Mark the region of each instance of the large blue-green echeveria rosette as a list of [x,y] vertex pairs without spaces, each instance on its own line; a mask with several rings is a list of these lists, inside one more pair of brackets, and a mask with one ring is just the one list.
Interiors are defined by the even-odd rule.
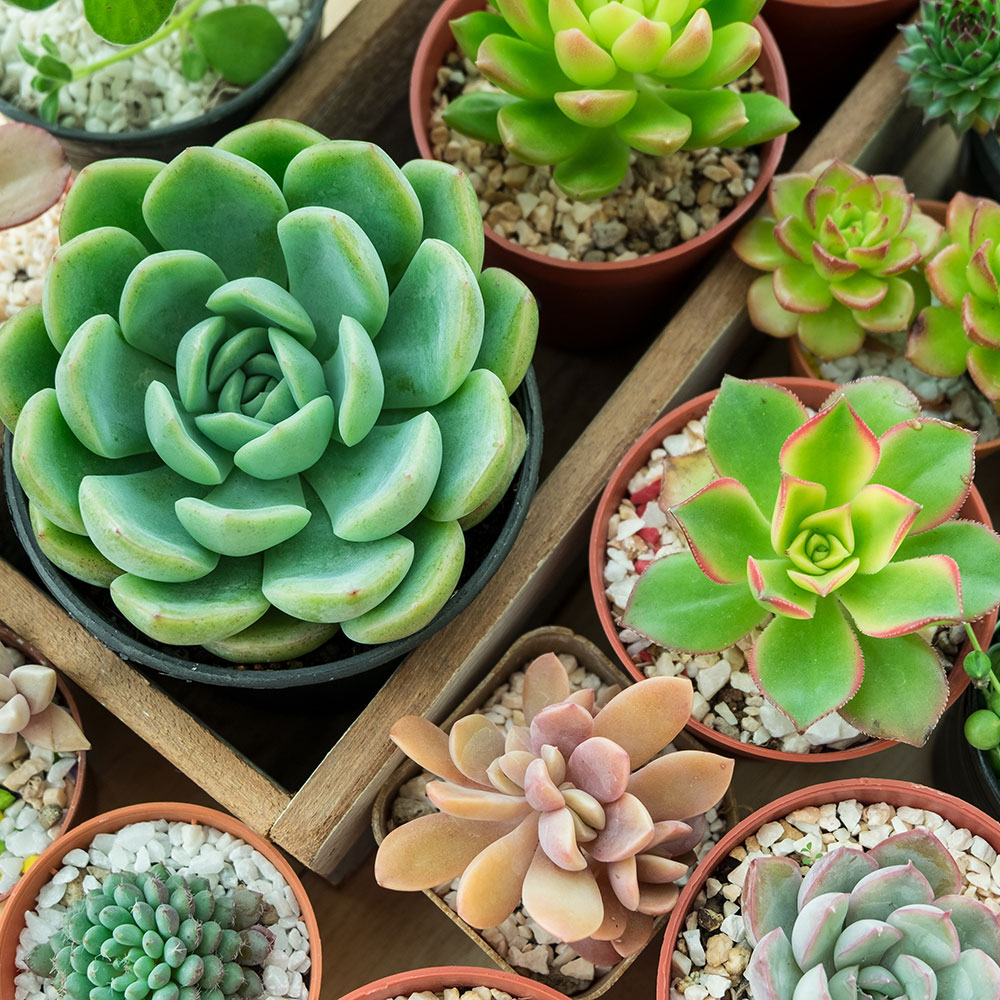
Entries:
[[142,159],[103,160],[83,170],[71,191],[60,223],[63,243],[47,274],[41,306],[22,311],[0,330],[0,419],[14,431],[13,466],[30,502],[31,522],[43,553],[65,572],[110,589],[115,606],[140,630],[160,643],[199,644],[227,659],[276,660],[303,655],[340,629],[354,642],[379,643],[406,637],[426,625],[452,594],[464,563],[464,529],[481,520],[503,496],[525,452],[525,429],[509,398],[529,366],[537,329],[535,301],[522,283],[499,268],[483,271],[483,233],[475,193],[464,174],[446,164],[414,160],[400,169],[376,145],[326,138],[297,123],[268,120],[239,129],[212,147],[190,147],[168,164]]

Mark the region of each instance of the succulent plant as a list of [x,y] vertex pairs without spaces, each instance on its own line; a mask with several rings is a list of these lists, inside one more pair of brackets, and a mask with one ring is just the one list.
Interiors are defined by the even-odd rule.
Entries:
[[429,622],[452,593],[465,559],[463,530],[490,512],[510,484],[525,450],[524,426],[508,399],[529,365],[538,324],[535,301],[521,282],[501,269],[482,270],[484,239],[475,193],[464,174],[445,164],[414,160],[400,169],[374,144],[326,139],[297,122],[267,121],[245,126],[211,147],[190,147],[169,163],[132,159],[100,161],[80,172],[60,218],[63,243],[46,275],[41,306],[18,313],[0,331],[0,418],[14,430],[13,464],[31,504],[32,524],[43,552],[64,571],[110,590],[117,608],[141,631],[163,643],[200,644],[222,657],[253,662],[298,656],[327,640],[339,626],[355,642],[374,643],[407,636]]
[[71,169],[64,150],[58,140],[43,129],[24,123],[7,123],[0,126],[0,230],[21,225],[30,221],[49,209],[62,195],[71,179]]
[[703,813],[719,801],[731,779],[732,760],[701,751],[680,751],[656,757],[685,725],[694,695],[687,679],[659,677],[645,680],[598,704],[591,689],[571,693],[565,668],[554,653],[534,659],[526,671],[523,693],[524,724],[504,732],[482,714],[461,717],[448,733],[418,716],[403,717],[389,735],[414,761],[443,780],[428,782],[427,795],[439,811],[393,829],[379,848],[374,872],[380,885],[405,891],[429,888],[459,877],[457,911],[470,925],[481,928],[501,924],[520,903],[540,926],[597,964],[611,964],[641,948],[650,938],[655,916],[670,911],[678,894],[674,881],[686,873],[687,865],[675,859],[701,841],[705,827]]
[[471,93],[458,98],[445,110],[445,121],[456,130],[488,142],[501,142],[517,157],[528,164],[555,164],[554,181],[570,196],[583,199],[603,196],[618,187],[627,171],[630,148],[656,156],[711,146],[744,147],[784,134],[799,122],[778,98],[762,93],[739,93],[726,87],[756,62],[761,48],[760,34],[750,24],[764,0],[592,0],[499,0],[494,11],[476,11],[450,22],[461,49],[502,93]]
[[963,665],[974,687],[978,689],[978,699],[981,707],[971,712],[964,724],[964,732],[966,739],[971,746],[983,752],[989,765],[996,774],[1000,775],[1000,673],[1000,644],[991,645],[988,653],[984,652],[976,639],[973,644],[975,649],[967,655]]
[[967,371],[979,390],[996,406],[1000,405],[1000,262],[996,254],[1000,243],[1000,205],[988,199],[975,198],[959,191],[948,204],[946,244],[926,263],[926,279],[939,304],[928,305],[919,312],[911,328],[907,343],[906,356],[915,366],[931,374],[944,377],[955,377]]
[[906,330],[918,304],[930,299],[915,267],[938,248],[943,227],[914,207],[914,195],[907,193],[901,178],[882,175],[871,177],[838,159],[818,164],[811,172],[775,176],[768,192],[772,216],[755,219],[734,239],[733,250],[749,265],[771,273],[759,276],[748,289],[748,312],[755,327],[776,337],[798,336],[805,347],[820,358],[829,359],[854,354],[861,346],[867,333],[888,334]]
[[263,910],[262,896],[245,888],[234,889],[231,895],[216,897],[205,878],[170,873],[161,865],[141,874],[121,873],[106,875],[101,885],[66,910],[63,927],[46,943],[36,946],[26,958],[28,967],[40,976],[53,976],[60,995],[75,1000],[137,1000],[151,996],[163,1000],[200,997],[205,1000],[253,1000],[265,993],[260,972],[275,939],[270,929],[258,923]]
[[654,561],[638,579],[623,619],[627,625],[661,645],[697,653],[721,650],[765,624],[748,655],[749,671],[763,694],[802,730],[833,711],[870,736],[923,744],[947,704],[948,682],[935,651],[920,632],[939,622],[975,621],[1000,604],[1000,537],[982,524],[953,519],[971,489],[975,435],[952,424],[921,417],[918,399],[903,386],[889,379],[868,378],[838,388],[812,418],[794,394],[767,382],[745,382],[727,376],[706,418],[706,448],[718,478],[671,509],[691,548]]
[[995,127],[1000,113],[1000,18],[995,0],[922,0],[917,22],[901,27],[907,47],[898,59],[899,65],[910,75],[906,90],[912,103],[923,109],[925,121],[941,118],[960,133],[972,128],[984,133]]
[[926,830],[914,829],[889,838],[867,852],[843,846],[823,855],[804,876],[791,858],[759,857],[750,863],[742,898],[744,919],[753,951],[745,974],[756,1000],[930,1000],[991,1000],[1000,995],[1000,918],[979,902],[960,894],[963,878],[943,843]]

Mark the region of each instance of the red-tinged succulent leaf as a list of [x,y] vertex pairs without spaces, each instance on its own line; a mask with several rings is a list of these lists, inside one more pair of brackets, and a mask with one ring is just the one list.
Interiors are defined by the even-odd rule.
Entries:
[[619,36],[629,27],[641,18],[642,5],[624,4],[615,0],[609,3],[589,5],[588,19],[597,39],[605,48],[610,49]]
[[468,785],[470,781],[455,765],[449,754],[449,737],[444,731],[423,717],[412,715],[401,717],[390,729],[389,736],[402,751],[422,768],[443,779],[461,785]]
[[933,969],[925,962],[913,955],[902,954],[893,962],[890,970],[903,988],[905,997],[930,998],[937,996],[937,978]]
[[661,645],[691,652],[714,652],[733,644],[759,624],[766,614],[750,593],[746,585],[718,585],[703,574],[689,552],[680,552],[654,561],[639,578],[632,592],[623,619],[624,623]]
[[897,908],[910,905],[929,905],[933,898],[933,891],[928,880],[910,861],[891,854],[892,860],[884,860],[874,857],[880,866],[876,871],[864,876],[852,890],[848,913],[848,920],[887,920]]
[[772,518],[770,540],[773,551],[779,555],[785,555],[790,545],[799,533],[802,520],[810,514],[826,508],[826,487],[818,483],[803,480],[787,475],[782,475],[778,498]]
[[876,739],[892,739],[918,746],[923,745],[944,710],[948,695],[948,683],[936,654],[926,641],[915,633],[888,639],[877,639],[859,634],[858,639],[865,662],[865,676],[857,693],[840,711],[841,716],[854,727]]
[[854,576],[858,569],[859,561],[856,557],[839,566],[819,574],[812,574],[793,569],[788,569],[788,576],[796,584],[805,590],[814,593],[819,597],[825,598],[841,587]]
[[789,173],[774,177],[768,190],[768,201],[773,215],[779,222],[787,217],[800,215],[806,197],[816,182],[810,173]]
[[494,5],[509,26],[515,30],[521,38],[539,48],[548,49],[553,43],[553,33],[548,18],[548,0],[496,0]]
[[601,803],[613,802],[623,795],[627,787],[631,769],[629,756],[626,750],[611,740],[600,736],[595,736],[580,743],[568,758],[566,775],[568,780]]
[[748,556],[767,557],[772,554],[769,525],[744,486],[733,478],[721,478],[713,481],[695,495],[672,510],[687,538],[693,555],[703,573],[717,584],[734,584],[745,579]]
[[505,753],[521,751],[531,752],[531,745],[530,730],[528,726],[520,726],[512,725],[507,731],[505,738]]
[[901,950],[924,961],[933,969],[945,967],[957,961],[961,951],[957,933],[945,913],[932,905],[914,904],[897,908],[885,921],[901,933]]
[[526,799],[483,789],[472,789],[442,781],[431,781],[426,785],[428,798],[440,811],[455,816],[469,819],[499,821],[518,820],[524,817],[532,808]]
[[835,208],[839,200],[838,192],[833,187],[815,186],[809,190],[804,200],[804,207],[807,219],[814,230],[818,229],[821,223]]
[[997,954],[974,949],[964,951],[953,965],[937,971],[936,978],[940,997],[956,996],[968,996],[986,998],[1000,996],[1000,968],[995,959]]
[[559,32],[575,28],[579,29],[588,36],[592,36],[592,30],[586,16],[581,9],[576,0],[548,0],[548,20],[557,37]]
[[916,243],[922,258],[928,257],[937,251],[945,234],[944,228],[930,216],[919,212],[914,212],[902,234],[905,237],[911,239]]
[[945,894],[934,900],[933,905],[951,913],[951,921],[957,932],[962,950],[978,949],[991,956],[1000,956],[1000,917],[983,904],[967,896],[956,894]]
[[991,241],[995,244],[1000,243],[1000,206],[994,201],[984,198],[978,201],[972,216],[970,228],[970,249],[978,247],[986,241]]
[[689,866],[672,858],[667,858],[647,853],[643,853],[636,856],[637,874],[640,882],[656,884],[665,884],[674,882],[683,877],[689,870]]
[[[927,881],[935,898],[960,892],[963,884],[962,874],[950,852],[943,846],[938,838],[924,830],[915,829],[897,834],[883,841],[871,850],[871,854],[882,868],[912,863]],[[922,902],[916,899],[912,902]]]
[[732,249],[745,263],[761,270],[772,271],[786,261],[785,251],[779,246],[775,237],[775,222],[770,217],[756,218],[742,228],[732,244]]
[[679,895],[679,888],[674,884],[640,884],[639,902],[636,908],[639,913],[651,916],[659,916],[671,912]]
[[884,334],[893,333],[907,329],[913,314],[915,302],[915,294],[911,284],[902,278],[890,277],[886,281],[888,292],[880,303],[870,309],[853,311],[852,315],[859,325],[869,332]]
[[795,962],[790,943],[784,932],[779,928],[771,932],[759,941],[754,948],[746,970],[746,978],[756,1000],[791,1000],[797,984],[801,978],[801,974]]
[[954,559],[960,570],[963,613],[966,620],[975,621],[989,612],[1000,602],[1000,537],[984,525],[966,520],[948,520],[934,528],[905,538],[896,556],[900,559],[910,559],[942,552]]
[[969,349],[966,360],[969,374],[978,388],[996,407],[1000,398],[1000,351],[984,347],[978,344],[972,344]]
[[944,621],[960,621],[962,617],[961,583],[958,565],[950,556],[938,554],[891,562],[876,574],[864,576],[856,575],[840,588],[838,596],[862,633],[877,638],[891,638],[913,632],[929,624]]
[[574,155],[581,149],[589,136],[586,128],[568,120],[552,101],[518,101],[501,108],[497,114],[496,125],[504,145],[522,161],[531,164],[548,164],[555,163]]
[[690,681],[681,677],[653,677],[624,689],[602,708],[594,720],[594,735],[614,742],[627,752],[632,770],[641,767],[668,745],[687,722],[693,701],[693,688]]
[[636,858],[632,855],[619,861],[608,863],[607,870],[611,889],[624,907],[629,910],[635,910],[639,902],[639,888]]
[[815,615],[806,621],[777,617],[766,627],[749,653],[750,673],[761,692],[792,720],[800,731],[841,706],[854,695],[860,685],[864,667],[858,642],[835,600],[817,601]]
[[752,325],[757,329],[776,337],[792,337],[798,332],[800,315],[786,310],[778,303],[773,290],[773,278],[771,274],[763,274],[754,281],[748,290],[747,301],[748,312]]
[[671,858],[681,856],[696,847],[704,838],[707,826],[706,817],[702,814],[685,821],[671,820],[659,821],[654,824],[654,838],[645,853],[656,853]]
[[859,272],[835,283],[831,287],[832,294],[841,304],[852,310],[870,310],[881,303],[888,293],[888,282],[864,271]]
[[[624,933],[618,938],[611,942],[615,950],[622,958],[637,954],[651,940],[656,920],[643,909],[644,897],[640,894],[640,911],[630,913]],[[663,912],[670,912],[676,900],[678,893],[674,893],[672,900]]]
[[596,696],[593,689],[585,688],[574,692],[568,696],[567,700],[582,706],[592,715],[594,714],[594,709],[596,702]]
[[460,875],[481,850],[512,831],[517,824],[476,821],[458,818],[441,812],[420,817],[391,831],[380,846],[375,861],[375,877],[378,884],[386,888],[408,891],[420,890],[449,882]]
[[539,847],[523,881],[522,900],[525,909],[534,921],[555,937],[565,942],[590,937],[603,923],[603,907],[601,893],[593,874],[587,869],[580,871],[566,871],[553,864]]
[[842,398],[825,410],[818,413],[791,434],[781,449],[779,458],[782,474],[824,485],[827,490],[826,504],[830,509],[850,501],[869,480],[880,463],[880,442],[846,401]]
[[615,124],[631,111],[636,101],[636,90],[589,89],[560,92],[554,95],[556,106],[572,121],[589,128],[606,128]]
[[503,732],[483,715],[470,715],[456,721],[449,734],[449,753],[456,766],[466,777],[483,786],[489,786],[487,769],[493,760],[503,755],[505,751],[505,738]]
[[[850,899],[848,894],[831,892],[816,897],[800,910],[800,918],[796,921],[791,938],[792,951],[800,968],[810,970],[831,960],[836,942],[843,928]],[[802,995],[811,997],[818,995],[811,991]]]
[[813,241],[811,248],[811,257],[820,275],[830,281],[835,281],[843,279],[859,270],[859,264],[851,260],[846,260],[829,252],[817,242]]
[[855,262],[869,270],[877,271],[889,255],[892,243],[889,239],[871,246],[862,246],[852,247],[848,249],[845,256],[850,260]]
[[838,255],[846,255],[849,248],[849,244],[833,218],[828,216],[822,222],[817,235],[820,242],[825,248]]
[[818,165],[811,172],[817,185],[830,186],[843,195],[854,185],[866,179],[866,175],[858,169],[835,158]]
[[632,110],[616,124],[616,130],[619,136],[632,147],[650,155],[666,156],[680,149],[689,138],[691,131],[691,121],[689,117],[669,106],[649,92],[641,92],[638,96]]
[[655,823],[667,820],[686,819],[703,813],[717,804],[729,787],[734,763],[731,759],[703,751],[677,751],[655,759],[633,774],[629,784],[629,792],[641,800]]
[[541,753],[543,745],[554,745],[567,760],[579,744],[593,735],[593,718],[583,706],[570,702],[564,702],[544,708],[533,718],[530,728],[532,747],[535,753]]
[[673,42],[655,71],[655,75],[669,79],[690,74],[701,66],[711,54],[713,31],[711,18],[702,7],[693,13],[683,30]]
[[548,706],[564,700],[570,696],[570,686],[567,671],[559,657],[554,653],[546,653],[534,659],[525,671],[523,694],[523,711],[525,722],[529,725],[539,711]]
[[878,869],[878,864],[868,853],[845,847],[841,847],[830,851],[819,858],[812,864],[799,885],[796,909],[799,910],[815,897],[828,892],[850,893],[858,882],[865,876]]
[[808,228],[801,219],[795,216],[789,216],[779,222],[774,228],[775,240],[787,255],[811,267],[812,263],[812,235]]
[[871,574],[879,572],[892,559],[909,530],[920,509],[918,504],[894,490],[878,484],[869,484],[862,489],[850,504],[850,512],[854,533],[854,555],[860,559],[858,574]]
[[506,92],[528,100],[543,100],[563,90],[571,89],[572,81],[561,70],[554,54],[540,50],[535,46],[521,39],[494,33],[483,40],[477,55],[476,64],[483,76]]
[[37,747],[50,750],[57,750],[64,753],[90,749],[91,745],[70,713],[64,708],[50,703],[46,708],[30,717],[27,723],[20,728],[20,735]]
[[833,300],[830,285],[808,265],[793,260],[783,264],[773,272],[773,290],[778,303],[787,310],[798,313],[820,313],[829,308]]
[[798,332],[803,345],[816,356],[823,359],[832,359],[849,356],[857,352],[863,344],[866,334],[853,313],[838,302],[833,302],[829,309],[819,314],[804,314],[799,317]]
[[549,774],[556,785],[561,785],[566,778],[566,759],[555,746],[548,744],[542,746],[539,755],[544,763]]
[[970,238],[973,216],[979,199],[960,191],[953,196],[947,208],[946,217],[946,223],[950,239],[967,253],[971,252]]
[[617,37],[611,49],[611,54],[618,67],[627,72],[645,74],[654,71],[668,50],[672,39],[669,24],[653,21],[646,17],[641,17]]
[[905,182],[902,178],[892,175],[872,175],[881,196],[881,211],[888,217],[893,228],[903,230],[908,223],[913,213],[915,200],[914,196],[907,191]]
[[834,967],[841,969],[850,966],[867,967],[878,962],[888,949],[903,940],[903,932],[888,922],[869,920],[859,920],[846,926],[837,941],[833,956]]
[[967,266],[966,275],[971,291],[977,296],[991,300],[995,300],[998,292],[998,284],[990,263],[993,257],[996,244],[991,240],[987,240],[976,249]]
[[854,207],[864,213],[881,213],[882,201],[882,195],[873,177],[865,176],[853,184],[845,191],[842,201]]
[[767,610],[775,614],[798,619],[811,618],[815,612],[817,593],[799,587],[789,576],[789,563],[786,559],[756,560],[751,557],[748,561],[748,579],[751,589],[759,603]]
[[961,321],[966,334],[973,342],[992,349],[1000,348],[1000,305],[986,300],[969,293],[963,298],[961,306]]
[[687,75],[672,79],[673,85],[684,88],[709,90],[727,85],[752,66],[759,56],[762,44],[759,32],[748,23],[738,21],[720,27],[716,25],[710,55],[698,68]]
[[71,177],[71,169],[62,146],[58,140],[43,128],[23,123],[0,124],[0,177],[4,178],[0,190],[0,230],[21,225],[39,216],[53,205],[65,191]]
[[627,171],[630,153],[628,145],[611,131],[584,129],[588,134],[577,152],[558,163],[553,172],[553,177],[558,186],[570,197],[585,200],[602,197],[615,189],[621,182]]
[[954,515],[966,500],[973,476],[975,435],[954,425],[930,419],[923,418],[896,426],[879,437],[881,459],[870,481],[888,486],[921,505],[921,509],[910,531],[919,532],[941,523]]
[[911,327],[906,346],[906,359],[923,371],[939,377],[954,378],[964,373],[967,366],[967,356],[970,345],[965,333],[959,312],[942,306],[927,306],[918,313]]
[[511,915],[520,902],[523,881],[538,844],[538,816],[531,813],[516,828],[480,851],[464,870],[458,885],[456,907],[459,916],[473,927],[480,928],[497,926]]
[[600,862],[613,862],[636,856],[650,843],[654,835],[653,820],[642,800],[635,795],[626,792],[616,800],[605,804],[606,824],[595,839],[586,846],[591,857]]
[[549,859],[560,868],[569,871],[581,871],[587,868],[587,861],[577,845],[575,825],[573,815],[567,807],[540,814],[538,825],[538,844]]
[[727,375],[707,415],[706,434],[709,455],[720,474],[734,478],[745,485],[761,511],[772,511],[778,495],[781,476],[777,461],[782,447],[787,439],[807,418],[806,410],[798,399],[787,390],[765,382],[747,382]]
[[750,863],[743,888],[742,907],[747,933],[751,946],[756,946],[767,935],[778,928],[790,937],[800,906],[798,900],[803,880],[798,863],[787,857],[766,856],[756,858]]
[[957,309],[968,290],[968,282],[966,276],[966,269],[969,256],[958,244],[948,244],[928,262],[925,270],[926,278],[933,293],[945,305],[953,309]]
[[920,400],[905,386],[896,380],[878,376],[870,376],[839,386],[827,399],[820,409],[827,409],[841,397],[846,398],[859,416],[876,435],[880,435],[892,427],[905,421],[918,418],[921,412]]

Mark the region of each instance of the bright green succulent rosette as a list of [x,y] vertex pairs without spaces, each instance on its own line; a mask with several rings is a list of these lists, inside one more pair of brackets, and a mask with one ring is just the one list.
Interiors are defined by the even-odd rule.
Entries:
[[0,417],[14,433],[12,457],[39,544],[50,560],[75,577],[108,588],[120,612],[146,635],[163,643],[198,644],[227,659],[282,660],[316,648],[339,629],[356,642],[374,643],[403,638],[428,624],[452,593],[464,564],[464,529],[482,519],[504,495],[526,450],[524,426],[508,398],[528,369],[537,330],[537,309],[525,285],[502,269],[482,270],[484,244],[476,197],[466,176],[445,164],[414,160],[400,169],[376,145],[326,138],[298,123],[268,120],[237,130],[212,147],[191,147],[168,164],[140,159],[103,160],[83,170],[68,196],[61,222],[62,244],[45,279],[42,305],[17,314],[0,332]]
[[733,644],[755,628],[765,626],[747,655],[750,672],[761,692],[802,730],[834,710],[867,735],[922,745],[947,704],[948,681],[936,654],[920,631],[934,624],[975,621],[1000,604],[1000,537],[980,523],[953,519],[971,489],[975,435],[954,425],[921,417],[918,399],[899,383],[879,378],[864,379],[837,389],[812,418],[797,397],[775,385],[726,378],[707,416],[705,446],[718,477],[672,510],[691,548],[654,561],[637,580],[623,622],[660,645],[694,653],[717,651]]
[[760,33],[749,23],[764,4],[759,0],[496,0],[493,10],[473,12],[450,22],[455,36],[464,53],[502,93],[471,92],[453,101],[444,112],[445,121],[459,132],[487,142],[501,143],[525,164],[555,164],[554,180],[571,197],[589,199],[611,193],[625,177],[631,149],[662,157],[681,149],[700,149],[711,146],[746,147],[771,139],[794,128],[799,121],[777,97],[763,93],[739,93],[726,87],[755,63],[761,51]]
[[830,359],[851,355],[861,347],[867,334],[891,334],[908,329],[915,310],[930,301],[927,289],[915,268],[938,248],[943,227],[918,210],[900,178],[882,175],[871,177],[842,161],[830,160],[808,172],[775,176],[768,193],[772,215],[753,220],[734,240],[733,249],[744,262],[767,273],[754,280],[748,292],[748,311],[755,327],[775,337],[798,336],[805,347],[819,358]]

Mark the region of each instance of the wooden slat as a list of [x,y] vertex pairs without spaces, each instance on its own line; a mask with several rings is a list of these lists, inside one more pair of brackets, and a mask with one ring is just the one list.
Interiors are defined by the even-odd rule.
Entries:
[[[387,737],[388,727],[402,714],[413,713],[442,718],[473,680],[489,668],[554,581],[579,558],[592,507],[623,452],[674,399],[690,395],[716,381],[720,369],[749,330],[745,306],[746,290],[755,273],[725,253],[538,491],[518,539],[499,571],[464,613],[411,654],[351,728],[326,757],[272,828],[272,838],[316,871],[328,874],[365,829],[375,793],[400,760]],[[894,64],[900,46],[897,40],[887,49],[805,151],[795,168],[806,169],[833,156],[881,170],[898,168],[920,138],[918,116],[902,108],[903,75]]]
[[[180,770],[191,775],[218,802],[258,832],[266,834],[289,801],[289,795],[138,672],[109,650],[8,564],[0,558],[0,619],[39,649],[63,673],[87,691]],[[101,735],[89,734],[95,743]]]

